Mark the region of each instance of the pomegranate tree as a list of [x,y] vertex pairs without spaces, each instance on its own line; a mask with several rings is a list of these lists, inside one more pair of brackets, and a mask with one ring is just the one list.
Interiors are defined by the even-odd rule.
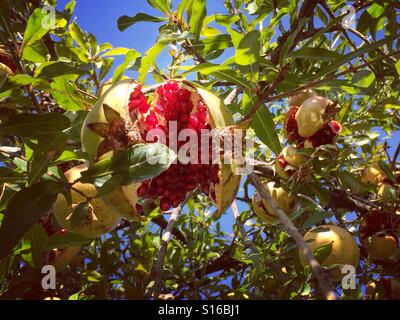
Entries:
[[[163,143],[178,153],[178,160],[160,175],[148,180],[122,187],[121,191],[106,196],[107,201],[117,208],[124,218],[140,217],[144,203],[155,203],[164,211],[179,206],[191,192],[198,190],[209,196],[221,213],[231,204],[239,186],[240,176],[233,174],[233,165],[212,161],[217,153],[218,159],[220,150],[213,152],[212,143],[204,146],[201,133],[214,129],[233,125],[233,118],[225,106],[217,96],[201,87],[187,81],[179,80],[168,81],[159,85],[154,94],[148,98],[142,91],[141,85],[131,80],[124,80],[112,86],[99,100],[87,117],[82,130],[82,141],[84,150],[89,153],[91,164],[110,156],[114,151],[126,149],[137,143]],[[185,163],[179,155],[186,152],[188,144],[194,143],[191,137],[177,141],[176,137],[188,132],[192,134],[198,146],[196,154],[190,153],[190,161]],[[209,159],[204,162],[205,154]],[[115,200],[115,194],[119,199]]]

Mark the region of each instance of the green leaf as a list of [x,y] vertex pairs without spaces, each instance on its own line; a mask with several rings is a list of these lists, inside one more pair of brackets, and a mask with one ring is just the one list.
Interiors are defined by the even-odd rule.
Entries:
[[311,79],[316,79],[322,77],[330,72],[335,71],[341,66],[347,63],[360,56],[368,53],[373,51],[386,44],[389,43],[395,39],[400,38],[397,35],[393,37],[388,37],[370,44],[365,45],[358,49],[353,51],[350,53],[335,61],[333,61],[327,66],[314,76],[308,78],[303,80],[307,81]]
[[103,57],[106,57],[120,55],[126,55],[129,51],[130,49],[122,47],[118,47],[120,48],[115,48],[108,51],[103,54]]
[[65,75],[76,74],[80,74],[85,73],[92,69],[90,65],[81,66],[77,67],[65,62],[59,61],[51,61],[47,62],[41,64],[35,71],[35,77],[40,77],[50,79],[61,76]]
[[44,255],[42,254],[46,251],[48,240],[48,236],[44,228],[40,224],[36,223],[32,227],[29,232],[29,233],[31,240],[31,251],[32,259],[33,263],[36,268],[40,268],[42,267],[44,263],[43,259]]
[[375,81],[375,77],[374,73],[368,70],[362,70],[354,74],[352,81],[354,84],[358,86],[363,88],[367,88]]
[[191,7],[193,0],[182,0],[178,5],[177,11],[176,15],[177,19],[181,21],[183,19],[183,15],[185,11],[186,11]]
[[235,83],[244,87],[251,90],[251,88],[248,81],[240,76],[240,74],[235,71],[227,66],[219,65],[208,63],[203,63],[183,73],[182,76],[195,72],[199,72],[205,75],[209,75],[210,74],[215,76],[220,79]]
[[195,35],[195,40],[197,41],[199,39],[200,33],[203,27],[204,19],[205,18],[207,13],[206,10],[206,0],[194,0],[191,2],[191,6],[188,12],[189,18],[189,20],[190,32]]
[[396,183],[396,177],[394,175],[392,170],[391,169],[384,161],[380,160],[379,159],[378,164],[379,168],[383,171],[387,178],[389,178],[394,183]]
[[119,66],[116,69],[113,76],[112,82],[115,83],[121,80],[123,75],[125,71],[129,66],[129,65],[134,63],[135,61],[140,55],[137,51],[132,49],[133,50],[129,50],[125,57],[125,59],[123,63]]
[[47,245],[48,249],[59,248],[67,248],[73,246],[83,245],[87,244],[90,240],[78,234],[76,234],[68,232],[69,233],[63,234],[56,234],[50,237]]
[[[235,62],[239,65],[245,66],[258,64],[260,56],[260,44],[259,40],[260,36],[260,32],[257,30],[253,30],[245,35],[240,42],[235,54]],[[254,71],[258,73],[258,70]]]
[[20,86],[33,85],[41,83],[45,83],[47,82],[43,79],[36,79],[26,74],[16,74],[18,75],[10,76],[9,75],[9,80],[12,85],[16,86]]
[[290,58],[300,58],[309,60],[326,61],[333,61],[341,59],[343,56],[337,52],[328,50],[323,48],[316,48],[304,47],[296,51],[292,52],[287,55]]
[[282,149],[279,139],[275,129],[275,125],[273,120],[273,116],[270,112],[266,107],[260,107],[254,116],[251,126],[254,130],[260,140],[267,146],[277,155],[279,155]]
[[12,197],[8,204],[4,218],[0,228],[0,258],[6,257],[17,244],[18,242],[23,236],[43,214],[47,213],[50,208],[56,199],[58,193],[65,191],[64,187],[55,182],[49,181],[44,181],[35,184],[27,188],[23,188]]
[[85,201],[81,201],[83,202],[78,203],[74,209],[72,214],[70,218],[71,226],[73,228],[80,228],[84,223],[87,216],[89,212],[89,202]]
[[395,65],[397,71],[400,76],[400,60],[398,60]]
[[138,80],[138,82],[143,83],[145,83],[147,76],[148,73],[151,67],[155,62],[155,61],[158,56],[166,46],[168,42],[157,42],[155,45],[148,50],[141,60],[141,65],[138,71],[139,75]]
[[333,241],[332,242],[325,245],[319,247],[315,249],[313,253],[315,257],[316,260],[321,264],[328,258],[332,251],[332,247]]
[[154,8],[162,12],[168,16],[171,14],[171,8],[168,1],[164,0],[147,0],[148,3]]
[[85,33],[80,28],[75,21],[72,24],[71,22],[69,29],[69,33],[74,41],[78,44],[80,48],[86,49],[88,48],[88,44]]
[[12,117],[9,121],[5,123],[0,126],[0,133],[14,135],[25,137],[31,137],[35,136],[39,134],[47,134],[55,132],[59,132],[69,127],[70,123],[69,119],[59,113],[53,113],[49,114],[40,115],[30,114],[20,114]]
[[122,16],[118,19],[118,30],[123,31],[129,27],[137,23],[138,22],[162,22],[167,20],[167,18],[161,17],[156,17],[143,13],[137,13],[134,17],[130,17],[126,15]]
[[292,47],[295,40],[300,31],[301,31],[308,20],[310,18],[306,17],[308,18],[303,18],[300,20],[296,29],[286,40],[283,45],[280,53],[279,60],[279,64],[282,65],[287,56],[288,53]]
[[370,186],[364,183],[357,177],[348,172],[342,171],[337,172],[338,176],[338,177],[341,184],[346,187],[353,191],[356,191],[367,192],[370,190]]
[[149,144],[138,144],[127,150],[115,153],[113,157],[97,162],[86,171],[82,172],[82,176],[81,181],[87,181],[88,179],[100,177],[115,173],[120,173],[124,178],[126,183],[131,183],[145,180],[157,176],[169,168],[170,164],[176,159],[176,154],[165,145],[157,143],[153,143]]
[[28,46],[41,39],[49,30],[48,28],[44,28],[43,22],[47,20],[46,13],[40,8],[36,8],[28,20],[27,26],[25,31],[21,48],[22,52]]
[[61,77],[55,78],[51,83],[51,91],[52,96],[61,107],[65,110],[72,111],[76,111],[89,108],[93,104],[87,97],[76,91],[73,83],[77,76],[73,75],[66,75]]
[[46,56],[48,52],[47,48],[42,40],[40,40],[26,47],[23,52],[23,58],[26,60],[39,63],[46,62],[47,60]]

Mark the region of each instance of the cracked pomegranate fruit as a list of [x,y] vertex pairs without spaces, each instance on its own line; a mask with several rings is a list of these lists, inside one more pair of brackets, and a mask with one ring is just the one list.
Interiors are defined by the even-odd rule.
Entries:
[[[359,250],[355,241],[350,233],[346,230],[335,225],[322,225],[314,228],[305,234],[304,239],[311,250],[316,254],[318,248],[331,245],[331,249],[329,255],[323,257],[323,261],[319,261],[322,267],[331,268],[338,264],[339,266],[331,270],[330,271],[330,276],[332,280],[339,281],[343,279],[343,274],[341,273],[340,266],[351,265],[357,267],[359,259]],[[299,249],[300,261],[303,266],[309,265],[301,249]]]
[[316,91],[312,90],[313,89],[309,89],[307,90],[303,90],[299,93],[293,96],[292,96],[288,99],[289,105],[290,106],[295,106],[300,107],[303,102],[309,98],[310,98],[317,95]]
[[[203,146],[201,142],[201,132],[217,128],[224,128],[233,124],[233,118],[219,98],[212,93],[188,81],[174,80],[163,83],[157,88],[151,100],[146,98],[141,89],[141,85],[131,80],[124,80],[114,85],[102,96],[85,121],[82,131],[82,141],[84,149],[90,156],[93,163],[108,156],[115,150],[125,149],[137,143],[151,143],[158,142],[163,143],[178,153],[178,162],[174,163],[164,172],[155,178],[128,186],[122,187],[122,193],[118,193],[120,200],[116,201],[111,194],[106,197],[109,202],[118,209],[123,217],[139,216],[142,210],[143,202],[148,201],[154,202],[164,211],[177,207],[184,201],[189,193],[195,190],[200,190],[211,198],[221,214],[231,204],[239,186],[240,176],[233,174],[233,164],[212,163],[212,144],[209,140],[209,146]],[[189,163],[182,160],[179,155],[193,143],[197,143],[199,147],[195,152],[191,152]],[[185,133],[191,133],[186,139],[175,139]],[[204,155],[209,155],[209,161],[203,160]],[[121,209],[121,205],[125,205],[126,209]]]
[[[120,215],[112,208],[107,205],[102,198],[96,198],[96,187],[89,183],[74,182],[81,177],[81,172],[88,168],[84,165],[79,165],[65,172],[65,175],[68,181],[72,186],[71,192],[72,204],[68,204],[67,198],[62,194],[58,194],[56,201],[53,205],[53,209],[54,215],[58,223],[69,232],[79,234],[87,238],[95,238],[114,229],[120,220]],[[87,200],[87,197],[92,198],[89,202],[89,208],[82,224],[74,225],[72,222],[72,216],[75,208],[78,204]]]
[[336,104],[329,99],[317,96],[314,96],[304,101],[300,107],[294,106],[289,109],[286,115],[284,126],[289,142],[304,143],[311,147],[317,147],[322,145],[335,143],[342,129],[341,124],[337,121],[331,119],[335,111]]
[[[271,196],[277,203],[280,208],[287,214],[290,215],[294,210],[295,205],[296,205],[294,197],[290,196],[286,190],[280,187],[275,187],[275,182],[269,182],[263,185]],[[254,212],[260,219],[269,224],[275,224],[279,223],[279,219],[275,212],[269,204],[269,203],[262,199],[261,198],[258,193],[255,193],[252,200],[252,204]]]
[[278,157],[275,163],[275,168],[278,175],[284,179],[287,179],[293,175],[297,169],[307,161],[307,157],[304,155],[298,152],[298,149],[292,146],[288,146],[283,149],[281,153]]

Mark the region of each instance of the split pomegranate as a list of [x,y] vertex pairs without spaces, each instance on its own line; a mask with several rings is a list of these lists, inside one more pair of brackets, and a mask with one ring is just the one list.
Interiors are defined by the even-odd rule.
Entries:
[[[297,116],[300,109],[296,107],[292,107],[287,111],[284,127],[288,137],[288,141],[301,144],[303,143],[315,148],[327,144],[334,144],[336,141],[342,129],[341,125],[338,121],[330,120],[321,124],[320,120],[312,122],[313,115],[307,115],[311,118],[299,117]],[[300,127],[302,131],[300,132]]]
[[289,147],[284,148],[281,153],[278,157],[275,163],[275,168],[278,175],[285,179],[287,179],[293,175],[297,169],[307,161],[307,157],[304,155],[299,153],[297,148],[291,146],[287,146]]
[[[155,178],[132,185],[128,188],[123,187],[123,192],[130,204],[130,208],[137,215],[141,213],[144,202],[149,201],[159,204],[161,210],[166,211],[180,205],[193,190],[200,190],[211,198],[221,213],[231,203],[239,185],[240,176],[234,176],[231,165],[216,163],[213,159],[220,154],[220,150],[213,153],[213,144],[210,136],[202,139],[202,133],[207,134],[209,130],[216,128],[223,128],[234,123],[232,117],[219,98],[210,92],[189,82],[176,80],[163,83],[157,88],[152,100],[148,100],[142,91],[141,85],[131,81],[122,81],[109,89],[90,113],[85,122],[82,133],[82,140],[85,151],[90,154],[94,162],[98,161],[114,150],[127,148],[136,143],[151,143],[158,142],[166,145],[178,154],[178,161],[174,163],[164,172]],[[194,152],[188,145],[197,144]],[[208,144],[204,145],[203,140],[207,140]],[[183,134],[186,139],[180,139]],[[122,210],[122,217],[126,210]],[[115,200],[113,205],[118,206]]]

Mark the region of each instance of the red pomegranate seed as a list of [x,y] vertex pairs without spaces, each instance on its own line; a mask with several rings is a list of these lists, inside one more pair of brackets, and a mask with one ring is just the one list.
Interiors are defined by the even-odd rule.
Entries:
[[145,101],[141,100],[139,106],[138,104],[138,109],[140,113],[147,113],[150,107],[150,105]]
[[160,202],[160,206],[161,210],[166,211],[168,211],[170,208],[170,204],[167,198],[163,197],[164,198],[161,198]]
[[179,89],[178,94],[180,98],[180,99],[184,100],[188,100],[191,96],[191,94],[189,90],[185,89]]
[[158,121],[156,115],[155,116],[154,112],[151,112],[146,118],[145,123],[151,127],[153,127],[158,124]]
[[337,121],[333,120],[329,122],[329,126],[334,134],[336,135],[339,134],[342,128],[341,124]]
[[194,128],[197,128],[199,124],[199,122],[198,118],[194,115],[192,115],[194,114],[190,115],[188,121],[190,125]]
[[140,197],[144,197],[148,192],[148,186],[144,184],[142,184],[137,190],[137,195]]

